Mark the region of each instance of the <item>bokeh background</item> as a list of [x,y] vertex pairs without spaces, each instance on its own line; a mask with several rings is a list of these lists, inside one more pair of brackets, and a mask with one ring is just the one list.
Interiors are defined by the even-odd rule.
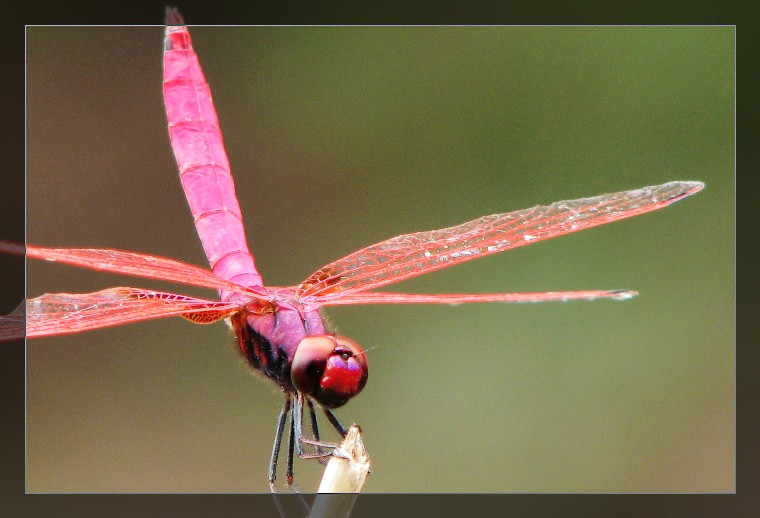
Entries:
[[[734,208],[734,29],[727,27],[234,27],[190,28],[217,105],[253,252],[268,284],[293,285],[324,264],[361,247],[401,233],[449,226],[486,214],[677,180],[703,180],[708,187],[695,197],[660,212],[482,259],[394,286],[393,290],[425,293],[636,289],[642,294],[634,300],[517,305],[375,306],[329,309],[329,322],[369,350],[370,380],[364,392],[337,413],[346,424],[361,423],[374,469],[364,489],[370,492],[729,492],[735,489]],[[280,399],[276,387],[249,374],[225,325],[197,326],[180,319],[168,319],[27,343],[27,490],[33,492],[267,492],[267,465]],[[123,248],[206,265],[176,174],[161,99],[162,27],[31,27],[27,29],[27,238],[34,244]],[[35,262],[28,265],[27,295],[133,285],[213,297],[213,292]],[[315,461],[296,465],[299,488],[316,490],[321,470]]]

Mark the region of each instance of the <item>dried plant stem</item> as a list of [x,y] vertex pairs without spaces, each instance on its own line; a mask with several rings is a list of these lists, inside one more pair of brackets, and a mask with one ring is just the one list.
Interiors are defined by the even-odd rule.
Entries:
[[326,468],[315,501],[308,518],[348,517],[354,505],[356,498],[362,487],[370,468],[370,461],[361,439],[362,429],[354,423],[349,429],[344,440],[335,450]]

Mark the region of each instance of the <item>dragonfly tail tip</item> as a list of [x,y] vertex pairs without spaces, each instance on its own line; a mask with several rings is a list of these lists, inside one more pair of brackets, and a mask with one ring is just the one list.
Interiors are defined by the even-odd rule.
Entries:
[[177,7],[167,5],[165,9],[165,25],[170,26],[179,26],[186,25],[183,18]]

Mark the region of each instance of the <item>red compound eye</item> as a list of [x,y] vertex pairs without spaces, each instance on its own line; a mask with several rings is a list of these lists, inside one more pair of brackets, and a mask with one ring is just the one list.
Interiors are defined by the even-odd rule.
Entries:
[[321,335],[306,337],[300,342],[291,365],[291,380],[296,390],[313,398],[324,407],[331,408],[340,407],[364,388],[368,377],[368,366],[364,352],[356,342],[345,337]]

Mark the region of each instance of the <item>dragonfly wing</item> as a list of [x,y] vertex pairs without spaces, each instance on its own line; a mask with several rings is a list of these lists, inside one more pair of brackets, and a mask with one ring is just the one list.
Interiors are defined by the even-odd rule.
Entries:
[[[95,270],[174,282],[203,287],[232,291],[261,296],[263,294],[254,290],[220,278],[209,271],[191,264],[168,258],[134,252],[110,249],[48,248],[31,245],[26,245],[26,257],[72,265]],[[21,255],[25,252],[23,246],[14,243],[0,242],[0,252]]]
[[5,341],[20,339],[24,337],[25,314],[25,306],[23,300],[12,312],[6,315],[0,316],[0,342]]
[[26,337],[39,337],[72,333],[158,318],[174,316],[182,316],[196,323],[211,323],[224,318],[240,310],[240,305],[228,302],[201,299],[170,293],[159,292],[128,287],[118,287],[90,293],[78,294],[60,293],[43,295],[26,302]]
[[513,212],[486,216],[449,228],[401,235],[362,249],[325,266],[308,277],[298,288],[298,295],[324,297],[331,294],[349,294],[372,289],[477,258],[641,214],[662,208],[701,190],[705,186],[700,182],[671,182],[665,184],[575,200],[563,201]]
[[507,293],[469,294],[417,294],[382,292],[364,292],[333,295],[335,296],[315,297],[320,306],[342,305],[373,304],[455,304],[479,302],[502,302],[515,303],[602,299],[627,300],[639,294],[635,291],[625,290],[589,290],[587,291],[544,292]]
[[19,255],[23,256],[25,253],[25,248],[23,244],[6,241],[0,241],[0,252],[11,255]]

